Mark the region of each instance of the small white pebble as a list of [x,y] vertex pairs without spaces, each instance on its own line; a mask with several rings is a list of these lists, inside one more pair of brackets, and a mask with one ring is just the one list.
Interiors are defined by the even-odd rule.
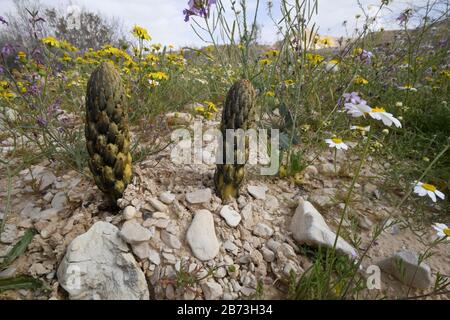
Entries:
[[136,210],[134,206],[127,206],[123,211],[123,215],[124,219],[129,220],[130,220],[136,217]]

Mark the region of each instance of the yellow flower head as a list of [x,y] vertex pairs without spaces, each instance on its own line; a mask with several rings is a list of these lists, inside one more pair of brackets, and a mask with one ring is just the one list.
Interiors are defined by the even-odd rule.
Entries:
[[125,53],[125,51],[109,45],[105,46],[97,53],[101,56],[114,56],[118,58],[122,58],[128,62],[129,63],[131,63],[132,59],[126,51]]
[[152,72],[148,74],[148,78],[155,80],[166,80],[168,79],[168,75],[164,72],[160,71],[156,72]]
[[144,28],[139,26],[135,26],[132,31],[132,34],[136,37],[143,40],[149,40],[150,42],[151,38],[150,35],[149,35],[147,30]]
[[20,60],[22,60],[26,59],[26,55],[27,56],[25,52],[20,51],[17,55]]
[[265,96],[270,97],[274,97],[275,96],[275,92],[273,91],[267,91],[265,94]]
[[205,112],[205,108],[202,106],[196,106],[194,110],[199,113],[203,113]]
[[209,101],[204,101],[205,106],[206,105],[209,112],[217,112],[218,110],[216,106],[213,102]]
[[359,56],[363,53],[363,49],[361,48],[358,48],[354,49],[354,54],[355,56]]
[[316,65],[320,64],[324,59],[324,57],[318,54],[307,53],[306,56],[307,59],[311,64]]
[[372,108],[371,112],[375,113],[386,112],[386,110],[382,107],[377,106],[377,107]]
[[74,52],[78,51],[78,48],[77,48],[67,41],[66,42],[65,40],[60,42],[60,45],[62,48],[72,52]]
[[49,36],[49,37],[42,38],[41,41],[46,45],[50,47],[59,47],[60,45],[59,41],[57,40],[53,37]]
[[152,54],[148,54],[145,58],[146,60],[151,62],[155,62],[159,61],[159,59],[156,55]]
[[62,60],[68,62],[69,62],[73,59],[67,54],[64,54]]
[[272,60],[268,59],[261,59],[259,62],[261,65],[266,66],[271,64],[272,62]]
[[271,49],[273,50],[267,50],[269,51],[265,52],[265,56],[269,58],[272,57],[277,57],[279,55],[279,51],[277,50]]
[[330,47],[334,45],[334,39],[328,36],[326,37],[320,37],[318,41],[318,43],[326,47]]
[[16,95],[12,92],[7,90],[5,91],[0,93],[0,97],[2,97],[6,99],[14,98],[15,96]]
[[9,87],[9,83],[6,81],[2,80],[1,82],[0,80],[0,89],[7,89]]
[[27,90],[23,83],[19,81],[18,80],[17,85],[18,87],[22,93],[26,93],[27,91]]
[[360,85],[367,85],[369,83],[368,80],[367,80],[364,78],[360,76],[357,76],[355,79],[355,84]]
[[426,183],[423,183],[422,186],[424,189],[432,192],[435,192],[437,189],[434,185]]
[[292,86],[295,82],[294,80],[290,79],[287,80],[286,81],[285,79],[284,84],[288,87]]

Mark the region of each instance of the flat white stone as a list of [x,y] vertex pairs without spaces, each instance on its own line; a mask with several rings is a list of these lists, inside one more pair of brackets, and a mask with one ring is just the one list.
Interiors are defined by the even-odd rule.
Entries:
[[251,195],[256,199],[265,200],[266,198],[266,191],[269,189],[265,186],[254,186],[248,185],[247,188],[248,191],[250,195]]
[[241,215],[236,211],[232,209],[229,205],[224,205],[226,206],[223,206],[220,212],[220,214],[225,220],[230,227],[235,227],[240,223],[241,219]]
[[197,204],[202,203],[209,202],[212,196],[212,193],[210,188],[205,188],[207,189],[200,189],[193,192],[190,192],[186,194],[186,200],[191,204]]
[[149,229],[145,228],[139,224],[136,220],[129,220],[124,223],[120,232],[120,236],[128,243],[131,244],[137,244],[146,241],[150,240],[150,239],[153,235],[150,231]]
[[151,262],[156,265],[159,265],[161,262],[159,253],[155,250],[154,249],[150,249],[149,251],[149,255],[148,257],[150,261]]
[[409,251],[397,251],[394,255],[379,262],[377,264],[383,271],[392,275],[405,285],[421,289],[427,289],[432,286],[433,282],[431,270],[430,266],[423,262],[419,263],[419,259],[416,253]]
[[181,243],[178,238],[174,235],[170,233],[165,230],[162,230],[161,233],[161,240],[167,245],[174,249],[180,249],[181,247]]
[[216,236],[213,217],[211,213],[207,210],[200,210],[195,213],[195,215],[187,232],[186,237],[188,243],[195,257],[202,261],[210,260],[217,256],[220,246]]
[[166,205],[157,199],[155,198],[150,198],[149,201],[152,207],[156,210],[160,212],[166,212],[168,208],[167,209],[167,205]]
[[168,205],[172,203],[175,200],[176,196],[169,191],[165,191],[167,192],[164,192],[159,195],[159,199],[164,203]]
[[[324,246],[329,248],[333,247],[336,238],[336,234],[329,228],[322,216],[309,201],[301,201],[298,206],[292,219],[290,226],[290,230],[293,234],[294,239],[301,244],[305,244],[315,246]],[[353,257],[357,256],[356,250],[343,239],[339,237],[336,244],[336,250]]]

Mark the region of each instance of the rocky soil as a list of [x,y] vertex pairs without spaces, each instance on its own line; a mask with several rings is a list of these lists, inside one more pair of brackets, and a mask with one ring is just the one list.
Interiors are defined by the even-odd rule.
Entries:
[[[257,175],[257,167],[250,167],[239,198],[224,206],[214,192],[213,175],[215,166],[211,164],[175,164],[171,157],[172,147],[135,165],[133,182],[118,203],[120,209],[116,213],[104,206],[103,195],[91,181],[75,171],[60,171],[54,163],[44,162],[20,173],[13,179],[11,213],[7,218],[5,230],[0,239],[0,257],[4,255],[28,228],[34,227],[38,232],[24,254],[8,268],[0,273],[0,278],[28,273],[44,280],[51,288],[50,292],[22,290],[3,292],[0,297],[14,299],[238,299],[258,298],[285,299],[290,273],[302,274],[312,263],[299,246],[332,246],[346,195],[351,179],[348,174],[357,162],[357,155],[338,155],[339,178],[335,176],[332,152],[325,152],[306,169],[301,180],[296,183],[289,180]],[[397,258],[405,261],[408,283],[414,286],[410,294],[418,294],[431,287],[436,273],[450,275],[450,246],[442,244],[433,249],[434,255],[417,269],[417,255],[425,249],[412,232],[397,225],[383,233],[364,261],[362,273],[372,264],[379,264],[383,270],[381,291],[366,293],[368,297],[379,295],[402,296],[408,290],[393,267]],[[348,218],[344,222],[344,231],[354,227],[363,239],[359,249],[347,239],[339,238],[336,249],[352,258],[367,245],[374,225],[384,220],[393,209],[373,178],[377,166],[369,161],[363,171],[352,200]],[[0,197],[2,205],[6,202],[7,178],[0,179]],[[206,128],[217,126],[218,122],[204,121]],[[429,238],[435,237],[430,227]],[[205,150],[205,159],[212,156]]]

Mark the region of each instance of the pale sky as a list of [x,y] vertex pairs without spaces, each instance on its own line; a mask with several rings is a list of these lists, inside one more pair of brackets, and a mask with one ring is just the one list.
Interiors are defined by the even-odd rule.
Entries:
[[[120,18],[124,25],[124,30],[130,30],[134,24],[147,28],[155,43],[172,44],[178,47],[187,45],[192,46],[200,46],[204,44],[193,32],[189,23],[184,22],[183,9],[187,7],[188,0],[85,0],[71,0],[66,2],[59,0],[40,0],[43,5],[56,6],[63,10],[72,4],[87,8],[92,11],[99,12],[106,16]],[[349,29],[355,28],[355,16],[362,11],[358,8],[357,0],[319,0],[319,13],[313,19],[319,27],[319,33],[334,36],[345,36],[345,30],[341,23],[347,19]],[[404,8],[414,5],[422,5],[428,0],[393,0],[388,10],[382,12],[379,24],[387,29],[398,27],[394,20]],[[266,12],[267,0],[261,0],[258,22],[263,26],[260,42],[265,43],[274,43],[277,39],[275,29]],[[0,16],[13,9],[13,0],[0,0]],[[368,8],[378,6],[381,0],[359,0],[363,7],[371,12]],[[255,8],[256,0],[246,0],[251,10]],[[280,0],[273,0],[274,12],[279,12],[278,8]],[[231,0],[221,0],[228,4]]]

